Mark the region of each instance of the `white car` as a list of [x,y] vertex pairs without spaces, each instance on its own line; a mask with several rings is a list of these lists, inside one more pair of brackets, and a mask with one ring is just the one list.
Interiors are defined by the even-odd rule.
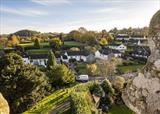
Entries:
[[77,77],[76,75],[76,80],[79,81],[88,81],[89,80],[89,76],[87,75],[78,75]]

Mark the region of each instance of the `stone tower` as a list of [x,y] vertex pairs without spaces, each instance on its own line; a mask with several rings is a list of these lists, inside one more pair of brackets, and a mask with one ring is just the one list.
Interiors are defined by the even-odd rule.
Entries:
[[136,77],[128,84],[125,90],[122,95],[122,97],[126,105],[136,113],[139,114],[160,114],[160,9],[152,18],[150,22],[149,29],[149,39],[148,37],[149,42],[149,46],[151,50],[151,55],[148,59],[146,66],[144,67],[142,71],[140,71]]

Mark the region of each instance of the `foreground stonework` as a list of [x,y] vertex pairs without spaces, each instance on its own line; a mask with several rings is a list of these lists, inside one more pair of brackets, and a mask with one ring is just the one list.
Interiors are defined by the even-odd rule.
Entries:
[[0,114],[9,114],[9,106],[7,102],[4,98],[0,92]]
[[142,71],[137,74],[139,75],[135,77],[127,86],[125,90],[122,95],[122,97],[126,105],[136,113],[139,114],[160,114],[160,9],[152,18],[150,23],[149,34],[150,35],[148,41],[149,39],[149,44],[151,51],[151,55],[148,59],[147,65],[146,65]]

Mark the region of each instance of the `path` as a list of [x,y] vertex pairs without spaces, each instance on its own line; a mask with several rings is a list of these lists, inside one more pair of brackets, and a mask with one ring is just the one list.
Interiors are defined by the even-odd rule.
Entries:
[[64,102],[59,104],[57,104],[57,106],[53,109],[52,110],[50,113],[51,114],[56,114],[63,109],[65,109],[69,107],[70,107],[70,103],[69,99]]

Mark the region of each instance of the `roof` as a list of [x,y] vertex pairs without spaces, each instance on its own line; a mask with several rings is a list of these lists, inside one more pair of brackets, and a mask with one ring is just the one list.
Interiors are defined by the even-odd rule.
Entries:
[[30,55],[30,58],[33,59],[47,59],[48,58],[48,54],[33,54],[35,55]]
[[99,50],[100,53],[106,55],[108,55],[112,53],[115,54],[120,54],[121,52],[117,50],[108,48],[103,49]]
[[120,46],[122,44],[110,43],[109,42],[108,46]]
[[88,56],[90,54],[88,52],[84,51],[67,51],[68,56],[77,56],[79,55],[84,56]]
[[150,55],[150,51],[149,47],[137,47],[139,48],[135,48],[132,53],[133,54],[144,55],[149,56]]
[[117,37],[115,38],[129,38],[129,35],[125,34],[119,34],[115,36]]

